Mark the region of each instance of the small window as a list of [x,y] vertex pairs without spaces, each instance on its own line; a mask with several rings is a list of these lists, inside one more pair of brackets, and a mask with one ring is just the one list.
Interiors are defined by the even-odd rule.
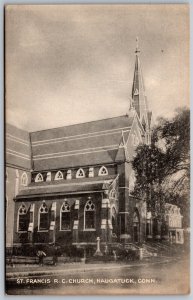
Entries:
[[49,214],[47,206],[45,202],[44,201],[39,210],[39,230],[41,231],[48,230],[49,226]]
[[102,166],[99,171],[99,176],[103,176],[108,175],[108,171],[106,167],[104,166]]
[[35,182],[42,182],[43,181],[43,177],[41,173],[38,173],[35,178]]
[[28,225],[29,221],[26,207],[23,203],[19,208],[18,213],[18,231],[27,231],[28,227],[29,223]]
[[61,209],[60,216],[61,220],[60,227],[61,230],[70,230],[71,226],[71,216],[70,207],[67,201],[65,201],[62,206]]
[[63,178],[63,173],[60,171],[58,171],[55,176],[54,180],[62,180]]
[[137,88],[134,93],[134,96],[139,95],[139,92]]
[[87,229],[95,229],[95,206],[91,200],[87,201],[87,202],[85,206],[85,217],[84,215],[85,224],[84,228]]
[[21,185],[26,186],[27,186],[28,182],[28,177],[26,173],[26,172],[22,174],[21,179]]
[[134,146],[138,146],[139,144],[139,139],[136,134],[135,132],[133,135],[132,133],[132,142]]
[[76,173],[76,178],[84,178],[85,177],[85,173],[83,169],[80,168]]
[[117,199],[117,193],[115,189],[112,189],[109,194],[109,198]]

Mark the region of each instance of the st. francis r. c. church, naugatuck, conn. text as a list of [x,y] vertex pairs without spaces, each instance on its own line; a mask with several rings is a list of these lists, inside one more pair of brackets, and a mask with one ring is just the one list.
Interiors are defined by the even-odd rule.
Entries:
[[[152,218],[151,212],[147,210],[146,201],[132,197],[135,181],[135,176],[131,163],[137,146],[141,143],[149,144],[151,140],[152,114],[148,108],[139,56],[140,52],[137,45],[135,53],[135,64],[131,99],[128,103],[128,111],[122,116],[29,133],[10,124],[6,124],[6,248],[20,248],[23,245],[58,245],[85,249],[89,249],[89,254],[93,255],[96,250],[96,241],[100,239],[100,245],[102,253],[107,245],[134,243],[136,244],[153,239],[162,240],[161,225],[158,220]],[[182,218],[179,207],[167,204],[166,222],[168,226],[168,239],[172,238],[174,242],[183,243]]]

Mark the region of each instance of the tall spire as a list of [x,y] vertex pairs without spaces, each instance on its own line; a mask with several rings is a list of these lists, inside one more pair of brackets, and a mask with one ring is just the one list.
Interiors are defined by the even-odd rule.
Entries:
[[140,53],[139,44],[139,40],[137,36],[136,38],[136,48],[135,52],[136,54]]
[[145,93],[145,89],[144,84],[142,72],[140,62],[139,55],[140,53],[138,36],[136,39],[136,47],[135,54],[136,56],[134,73],[132,91],[132,105],[130,106],[134,107],[138,115],[141,122],[147,125],[148,123],[148,110],[147,101]]

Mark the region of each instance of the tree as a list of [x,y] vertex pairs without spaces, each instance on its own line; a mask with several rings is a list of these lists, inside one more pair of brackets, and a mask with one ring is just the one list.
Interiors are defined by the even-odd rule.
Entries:
[[157,126],[153,129],[151,145],[140,145],[136,150],[136,155],[132,162],[132,165],[136,175],[136,183],[134,191],[134,197],[145,199],[147,202],[148,209],[150,209],[155,217],[163,218],[165,201],[179,206],[187,220],[189,213],[189,195],[190,161],[190,111],[186,108],[176,110],[175,116],[171,119],[160,118]]
[[160,148],[162,148],[165,154],[165,176],[176,174],[180,171],[184,171],[184,178],[190,175],[190,111],[186,108],[176,110],[176,115],[170,120],[162,118],[159,119],[159,123],[157,127],[153,130],[152,139],[152,144],[156,144]]
[[156,214],[156,206],[157,208],[156,200],[158,196],[159,191],[159,187],[163,180],[164,168],[164,162],[165,156],[163,152],[157,146],[153,145],[140,145],[136,150],[136,156],[132,164],[135,171],[136,177],[136,182],[134,192],[134,197],[141,198],[146,200],[148,208]]

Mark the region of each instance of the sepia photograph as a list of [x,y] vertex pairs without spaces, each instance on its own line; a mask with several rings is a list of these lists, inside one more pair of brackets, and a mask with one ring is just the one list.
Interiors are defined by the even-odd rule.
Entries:
[[10,295],[185,295],[190,294],[190,111],[189,4],[101,4],[5,5],[4,17],[5,22],[5,206],[5,294]]

